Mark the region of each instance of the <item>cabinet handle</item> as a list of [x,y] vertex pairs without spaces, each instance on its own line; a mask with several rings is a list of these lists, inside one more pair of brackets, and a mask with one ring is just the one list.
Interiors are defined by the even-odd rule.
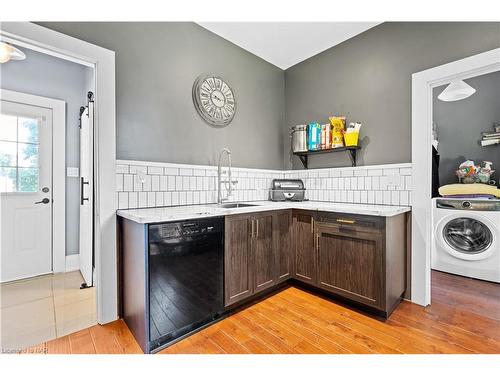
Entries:
[[336,219],[336,221],[340,223],[351,224],[355,224],[356,222],[355,220],[341,219]]
[[319,232],[316,236],[316,250],[319,250],[319,239],[320,237]]
[[254,219],[252,219],[251,222],[251,236],[253,239],[254,235]]
[[259,224],[258,219],[255,219],[256,229],[256,238],[260,237],[259,236]]
[[314,217],[311,216],[311,233],[314,233]]

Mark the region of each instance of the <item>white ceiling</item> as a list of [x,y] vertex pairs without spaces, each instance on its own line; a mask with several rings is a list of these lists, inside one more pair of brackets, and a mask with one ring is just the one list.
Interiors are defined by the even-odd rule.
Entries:
[[329,48],[334,46],[381,23],[379,22],[199,22],[198,24],[220,36],[282,69],[286,69]]

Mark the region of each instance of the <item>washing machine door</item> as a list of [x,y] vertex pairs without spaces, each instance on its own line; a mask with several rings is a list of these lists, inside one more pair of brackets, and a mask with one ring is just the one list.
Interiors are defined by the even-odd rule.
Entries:
[[455,257],[466,260],[479,260],[484,259],[490,256],[496,243],[496,230],[493,224],[488,219],[476,216],[462,215],[453,217],[449,217],[442,222],[438,229],[443,247],[449,254]]

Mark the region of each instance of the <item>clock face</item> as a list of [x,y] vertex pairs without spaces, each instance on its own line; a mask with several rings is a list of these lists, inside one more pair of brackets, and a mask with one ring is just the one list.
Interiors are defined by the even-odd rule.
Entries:
[[193,86],[193,101],[196,108],[201,117],[208,123],[213,126],[222,127],[227,126],[232,120],[235,114],[236,108],[236,101],[233,91],[227,82],[218,76],[211,74],[201,76],[196,80]]

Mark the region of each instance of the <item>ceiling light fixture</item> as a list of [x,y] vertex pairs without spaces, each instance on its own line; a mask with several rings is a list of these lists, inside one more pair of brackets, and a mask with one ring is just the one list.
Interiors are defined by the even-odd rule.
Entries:
[[26,56],[22,51],[15,47],[9,44],[4,42],[0,42],[0,63],[4,63],[9,61],[12,60],[23,60],[27,57]]
[[438,99],[442,101],[448,102],[461,100],[469,97],[475,93],[477,89],[475,89],[462,80],[458,80],[452,82],[439,94]]

